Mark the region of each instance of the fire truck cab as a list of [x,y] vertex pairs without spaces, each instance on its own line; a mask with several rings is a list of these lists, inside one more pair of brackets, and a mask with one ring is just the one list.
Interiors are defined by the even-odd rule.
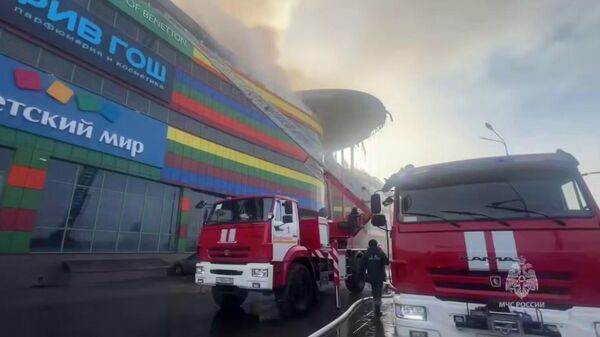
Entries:
[[[362,216],[356,218],[356,226],[346,223],[335,223],[324,217],[300,219],[298,205],[295,200],[280,195],[231,198],[219,201],[213,205],[201,231],[198,246],[198,260],[195,278],[196,284],[211,287],[214,301],[220,306],[227,309],[241,305],[250,291],[260,292],[267,295],[274,294],[281,313],[285,316],[305,312],[317,297],[317,293],[322,287],[331,286],[334,281],[344,279],[351,291],[362,291],[364,284],[364,272],[354,269],[360,253],[346,249],[347,239],[356,235],[363,226]],[[347,275],[348,268],[353,275]],[[340,250],[335,248],[339,242]]]
[[[403,337],[514,336],[588,337],[600,336],[600,222],[599,209],[578,170],[578,162],[569,154],[559,150],[555,153],[484,158],[414,168],[410,166],[401,170],[387,180],[384,190],[394,190],[394,211],[392,231],[392,278],[395,289],[394,306],[396,335]],[[381,200],[378,195],[373,195],[371,207],[373,212],[378,214]]]

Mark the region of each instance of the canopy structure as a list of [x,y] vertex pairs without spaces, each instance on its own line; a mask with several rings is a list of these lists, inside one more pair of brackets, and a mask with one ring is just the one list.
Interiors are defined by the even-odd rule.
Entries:
[[318,89],[297,92],[301,99],[318,117],[324,130],[323,145],[326,152],[332,152],[357,145],[384,126],[388,112],[381,101],[372,95],[359,91],[343,89]]

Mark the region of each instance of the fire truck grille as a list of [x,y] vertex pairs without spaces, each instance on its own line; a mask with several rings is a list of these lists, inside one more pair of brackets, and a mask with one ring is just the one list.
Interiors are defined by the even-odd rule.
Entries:
[[[504,287],[493,287],[488,284],[469,284],[454,282],[445,282],[438,281],[434,282],[435,286],[440,288],[461,289],[470,290],[487,291],[504,292],[506,291]],[[539,287],[538,293],[542,294],[563,295],[567,295],[569,291],[568,288],[560,287]]]
[[[481,277],[488,277],[491,275],[489,271],[478,271],[460,270],[440,268],[434,268],[429,271],[431,275],[441,276],[445,275],[450,276],[458,276]],[[546,279],[551,280],[556,280],[567,281],[572,279],[572,274],[563,272],[552,272],[536,271],[536,277],[540,280]]]
[[[428,270],[436,287],[448,289],[459,289],[480,291],[505,292],[504,275],[499,283],[494,285],[492,281],[492,277],[499,274],[486,271],[453,270],[451,269],[436,268]],[[558,295],[568,295],[570,291],[570,286],[572,279],[571,273],[555,272],[545,272],[541,271],[536,273],[536,277],[539,283],[539,289],[535,292],[539,294]]]
[[215,258],[234,258],[238,259],[241,258],[245,258],[249,256],[250,247],[246,247],[242,246],[243,247],[232,247],[228,248],[216,247],[209,248],[209,253],[210,257]]

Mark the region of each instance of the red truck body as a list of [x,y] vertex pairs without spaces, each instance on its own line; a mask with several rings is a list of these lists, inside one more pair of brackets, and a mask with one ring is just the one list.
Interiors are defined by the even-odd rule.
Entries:
[[[274,293],[284,315],[305,312],[322,287],[333,285],[335,280],[344,279],[347,286],[354,291],[361,291],[364,286],[364,275],[358,267],[361,251],[346,250],[347,240],[357,234],[364,226],[364,215],[357,216],[351,226],[320,217],[300,219],[298,206],[295,200],[280,195],[268,196],[249,196],[225,199],[214,204],[201,231],[198,246],[198,261],[196,273],[196,284],[211,286],[214,301],[223,308],[240,305],[244,301],[248,291],[257,291],[265,293]],[[344,249],[336,250],[338,242]]]
[[[392,278],[395,289],[396,333],[401,336],[422,332],[442,336],[493,336],[502,334],[514,336],[594,336],[600,324],[600,212],[590,192],[577,169],[578,162],[567,153],[560,151],[553,154],[527,155],[477,159],[402,170],[389,179],[384,190],[395,189],[392,235]],[[576,194],[566,193],[573,186]],[[571,197],[575,205],[567,204]]]

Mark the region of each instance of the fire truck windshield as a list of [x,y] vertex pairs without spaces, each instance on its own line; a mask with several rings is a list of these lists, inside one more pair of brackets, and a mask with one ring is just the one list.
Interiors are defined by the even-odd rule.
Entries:
[[509,226],[503,219],[547,218],[561,225],[565,225],[559,218],[588,217],[593,215],[586,196],[579,187],[580,178],[578,174],[559,172],[540,174],[532,171],[529,175],[521,173],[517,176],[501,176],[481,181],[467,176],[450,181],[446,181],[438,185],[429,185],[425,187],[413,186],[408,189],[397,189],[401,207],[398,220],[403,223],[430,222],[442,221],[451,222],[485,219],[499,221],[503,224]]
[[220,202],[214,205],[207,221],[205,225],[231,224],[242,223],[268,221],[272,215],[273,205],[273,198],[248,198],[246,199],[233,199]]

